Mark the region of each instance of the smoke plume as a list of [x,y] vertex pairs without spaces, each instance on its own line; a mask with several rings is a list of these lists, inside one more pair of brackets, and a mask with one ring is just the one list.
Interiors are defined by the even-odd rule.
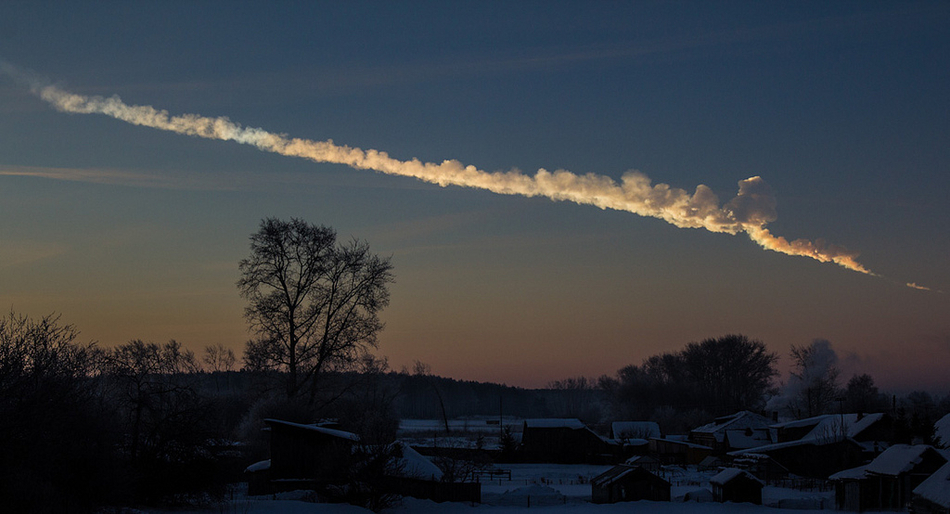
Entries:
[[72,93],[21,74],[7,65],[0,70],[30,85],[34,93],[60,111],[85,114],[103,114],[129,123],[191,136],[235,142],[254,146],[263,151],[307,159],[315,162],[343,164],[355,168],[414,178],[442,186],[457,186],[478,188],[501,194],[544,197],[628,212],[661,219],[679,228],[701,228],[718,233],[736,234],[744,233],[765,249],[791,255],[805,256],[823,262],[832,262],[851,270],[870,275],[875,274],[856,261],[857,253],[819,240],[813,241],[802,239],[791,241],[771,233],[765,226],[776,219],[776,203],[770,187],[760,176],[754,176],[740,181],[738,195],[721,206],[719,199],[706,185],[698,185],[693,193],[661,183],[655,184],[644,174],[634,171],[624,174],[618,182],[609,177],[590,173],[581,175],[564,170],[549,171],[541,168],[532,176],[517,171],[487,172],[455,160],[446,160],[440,163],[396,159],[382,151],[338,145],[331,140],[317,141],[291,137],[241,125],[225,117],[207,117],[195,114],[170,115],[167,111],[148,106],[128,105],[118,97],[86,96]]

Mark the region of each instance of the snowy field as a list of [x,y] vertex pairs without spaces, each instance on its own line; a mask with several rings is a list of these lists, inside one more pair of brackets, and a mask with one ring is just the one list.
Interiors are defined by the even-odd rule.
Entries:
[[[604,514],[638,512],[662,514],[738,513],[749,514],[799,514],[818,513],[829,514],[833,509],[833,493],[829,491],[800,491],[767,486],[763,493],[764,507],[749,504],[682,502],[684,493],[708,487],[709,473],[687,472],[667,473],[666,478],[675,484],[672,490],[673,502],[631,502],[606,505],[597,505],[590,503],[591,490],[588,481],[610,466],[535,464],[513,464],[499,466],[512,471],[512,480],[482,482],[482,504],[443,503],[407,498],[399,505],[385,511],[390,514],[509,514],[513,513],[572,514],[600,513]],[[348,505],[311,503],[306,501],[309,493],[301,491],[280,494],[275,497],[246,497],[236,493],[236,499],[226,504],[203,510],[181,511],[151,510],[146,513],[196,512],[231,514],[269,514],[284,513],[351,514],[372,512],[365,509]],[[776,508],[780,504],[788,508]]]

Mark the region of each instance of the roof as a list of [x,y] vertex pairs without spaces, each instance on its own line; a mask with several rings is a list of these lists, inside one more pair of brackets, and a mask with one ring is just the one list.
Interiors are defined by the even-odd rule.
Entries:
[[634,466],[639,466],[645,464],[655,464],[660,462],[657,459],[648,455],[635,455],[626,460],[624,464]]
[[950,508],[950,462],[941,467],[933,474],[914,489],[913,493],[933,503],[941,506],[945,508]]
[[608,485],[614,483],[624,477],[634,474],[638,474],[644,477],[668,483],[660,477],[646,470],[639,466],[633,466],[621,464],[613,467],[601,474],[593,478],[590,482],[592,486],[599,487]]
[[704,433],[713,434],[720,433],[726,429],[743,429],[748,427],[755,428],[768,428],[770,421],[765,417],[749,411],[741,411],[734,414],[717,418],[711,423],[696,428],[691,431],[693,433]]
[[747,471],[736,468],[727,468],[717,474],[710,479],[710,483],[714,484],[723,485],[728,483],[738,478],[742,477],[742,478],[754,481],[764,486],[764,483]]
[[763,446],[772,443],[770,433],[768,429],[726,429],[725,435],[731,448],[742,449],[748,449]]
[[939,437],[941,442],[945,445],[950,445],[950,414],[947,414],[939,420],[934,423],[934,436]]
[[656,422],[648,421],[620,421],[611,423],[611,430],[614,438],[623,438],[625,433],[627,438],[634,437],[641,439],[647,439],[653,437],[661,437],[662,435],[659,426]]
[[866,472],[868,465],[863,465],[861,466],[844,470],[833,474],[829,476],[829,480],[860,480],[866,477]]
[[528,428],[558,428],[581,429],[586,428],[586,425],[576,418],[542,418],[538,419],[528,419],[524,420],[524,426]]
[[[911,471],[914,467],[922,461],[926,452],[929,451],[936,453],[934,449],[928,445],[915,445],[897,444],[890,447],[873,460],[867,467],[867,472],[871,474],[894,476]],[[942,458],[942,455],[937,454]]]
[[850,438],[834,440],[808,439],[803,439],[781,443],[775,443],[747,449],[733,451],[726,453],[731,456],[758,454],[766,454],[769,452],[783,449],[809,445],[814,446],[821,446],[825,444],[832,444],[850,440],[851,444],[860,446],[857,442]]
[[945,457],[928,445],[917,445],[897,444],[888,448],[868,464],[836,473],[828,477],[833,480],[859,480],[871,475],[899,476],[904,473],[912,471],[915,467],[923,461],[925,455],[928,451],[933,452],[946,461]]
[[408,478],[420,478],[428,480],[438,481],[442,479],[443,473],[441,469],[430,460],[411,447],[407,444],[401,442],[397,442],[402,450],[402,456],[400,460],[402,467],[402,474]]
[[884,413],[875,413],[862,415],[854,413],[848,414],[829,414],[771,425],[772,429],[797,428],[812,426],[815,427],[800,439],[839,438],[844,435],[852,438],[856,437],[876,422],[883,418]]
[[352,441],[359,441],[359,436],[353,433],[324,427],[318,425],[302,424],[274,419],[264,419],[264,422],[274,426],[274,425],[294,428],[323,434],[329,436]]
[[244,471],[248,473],[252,473],[269,470],[271,466],[271,460],[267,459],[262,461],[256,462],[248,466]]

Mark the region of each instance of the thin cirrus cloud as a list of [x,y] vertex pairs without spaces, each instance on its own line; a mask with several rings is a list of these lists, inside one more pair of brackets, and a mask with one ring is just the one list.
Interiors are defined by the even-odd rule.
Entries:
[[[770,187],[761,177],[755,176],[739,181],[738,195],[721,205],[718,197],[709,187],[699,184],[693,193],[661,183],[655,184],[645,174],[635,171],[624,174],[618,182],[609,177],[591,173],[580,175],[564,170],[539,169],[533,176],[515,170],[504,172],[488,172],[455,160],[446,160],[440,163],[395,159],[383,151],[338,145],[331,140],[319,141],[288,137],[258,128],[244,127],[225,117],[208,117],[195,114],[170,115],[167,111],[148,106],[126,104],[117,96],[108,97],[79,95],[19,74],[18,78],[29,84],[32,92],[61,112],[84,114],[102,114],[128,123],[191,136],[246,144],[267,152],[323,163],[343,164],[355,169],[371,170],[391,175],[410,177],[432,184],[476,188],[500,194],[541,197],[633,213],[641,216],[661,219],[679,228],[702,228],[715,233],[737,234],[744,233],[763,248],[788,255],[808,257],[823,262],[831,262],[850,270],[869,275],[876,275],[856,260],[858,253],[820,240],[795,239],[790,241],[769,231],[766,225],[777,219],[776,202]],[[915,283],[906,283],[907,288],[928,289]],[[8,64],[3,70],[14,76],[16,72]]]

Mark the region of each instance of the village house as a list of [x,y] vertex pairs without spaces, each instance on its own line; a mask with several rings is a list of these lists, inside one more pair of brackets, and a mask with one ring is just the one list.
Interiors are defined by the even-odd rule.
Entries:
[[775,443],[782,443],[794,441],[819,440],[838,440],[844,438],[851,438],[863,446],[865,450],[871,453],[867,458],[873,458],[887,447],[887,442],[893,440],[893,420],[890,415],[883,413],[864,414],[860,413],[850,413],[848,414],[831,414],[771,425]]
[[859,512],[869,510],[905,510],[911,500],[912,491],[947,463],[947,458],[929,445],[913,445],[899,444],[890,447],[868,464],[839,472],[829,478],[835,482],[835,501],[838,509]]
[[710,479],[714,500],[718,502],[730,502],[762,504],[762,490],[765,484],[745,470],[734,468],[727,468]]
[[335,429],[319,424],[302,424],[273,419],[265,419],[266,429],[270,437],[270,459],[251,465],[246,470],[249,474],[249,494],[262,494],[298,488],[312,488],[317,484],[332,484],[347,476],[353,461],[353,446],[360,440],[356,434]]
[[595,433],[578,419],[529,419],[524,421],[520,449],[522,458],[527,462],[570,463],[606,463],[615,462],[619,452],[619,445],[612,443]]
[[[770,420],[764,416],[748,411],[741,411],[734,414],[717,418],[712,422],[694,429],[689,433],[689,440],[694,443],[712,448],[716,453],[725,453],[729,451],[745,449],[770,443],[769,432]],[[727,434],[733,437],[731,442]],[[739,446],[729,446],[735,443]]]
[[833,473],[856,466],[866,461],[864,447],[852,439],[845,438],[837,440],[815,439],[807,439],[771,444],[750,449],[730,452],[728,455],[736,459],[748,457],[752,455],[766,455],[771,459],[782,469],[799,476],[811,478],[826,478]]
[[644,500],[655,501],[670,501],[671,495],[671,484],[665,480],[640,466],[620,464],[591,479],[592,502],[597,504]]
[[950,514],[950,463],[946,463],[912,491],[911,508],[914,514]]

